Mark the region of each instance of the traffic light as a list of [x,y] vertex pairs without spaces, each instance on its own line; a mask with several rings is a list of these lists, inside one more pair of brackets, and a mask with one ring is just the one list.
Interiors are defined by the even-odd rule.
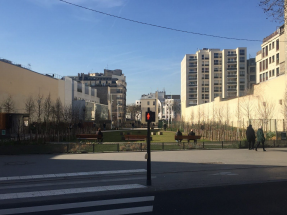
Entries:
[[149,111],[145,113],[147,114],[145,115],[146,117],[146,122],[155,122],[155,112]]

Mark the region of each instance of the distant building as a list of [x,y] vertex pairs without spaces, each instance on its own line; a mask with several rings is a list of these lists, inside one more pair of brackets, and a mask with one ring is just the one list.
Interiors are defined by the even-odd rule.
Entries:
[[223,49],[222,51],[219,49],[208,49],[206,48],[199,50],[194,54],[186,54],[181,63],[181,105],[185,107],[193,106],[205,103],[212,102],[216,97],[229,98],[243,96],[247,87],[247,61],[246,63],[247,48],[243,47],[241,47],[234,49]]
[[270,35],[263,39],[263,43],[261,45],[261,50],[257,52],[256,61],[257,66],[256,79],[256,83],[264,82],[277,77],[277,76],[285,74],[285,46],[284,25],[283,25]]
[[103,73],[90,73],[86,74],[82,73],[77,76],[68,76],[72,78],[72,79],[85,84],[85,86],[88,86],[94,89],[97,89],[98,93],[101,103],[109,106],[109,112],[110,118],[115,126],[119,126],[125,122],[126,116],[126,97],[127,87],[126,78],[120,69],[113,70],[109,70],[105,69]]
[[247,89],[252,89],[252,87],[255,83],[256,85],[256,63],[255,58],[251,58],[247,60]]

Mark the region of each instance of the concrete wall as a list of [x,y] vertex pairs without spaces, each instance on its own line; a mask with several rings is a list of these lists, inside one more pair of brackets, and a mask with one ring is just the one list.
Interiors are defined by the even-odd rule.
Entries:
[[[262,119],[258,111],[258,107],[263,107],[263,102],[269,106],[274,106],[270,119],[284,119],[284,113],[283,115],[284,105],[285,83],[285,75],[281,75],[274,79],[269,80],[261,83],[254,86],[254,92],[252,95],[240,97],[233,99],[227,100],[223,100],[218,97],[212,102],[191,107],[185,108],[182,104],[182,118],[185,122],[194,123],[212,120],[217,121],[226,122],[231,125],[232,122],[234,126],[236,126],[245,122],[243,126],[246,126],[248,122],[248,118],[244,110],[247,106],[251,107],[250,119]],[[249,105],[248,104],[248,101],[250,101]]]
[[0,104],[10,95],[11,95],[15,103],[16,112],[21,113],[25,113],[25,102],[31,95],[35,100],[39,94],[46,98],[50,93],[52,102],[55,102],[58,97],[60,98],[63,104],[65,104],[64,95],[65,97],[65,92],[64,88],[65,84],[63,80],[60,80],[37,73],[11,64],[0,61]]

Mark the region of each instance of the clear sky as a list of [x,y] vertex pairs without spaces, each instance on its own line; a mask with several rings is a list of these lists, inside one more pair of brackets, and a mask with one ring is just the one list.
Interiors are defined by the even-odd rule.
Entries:
[[[0,57],[26,66],[31,63],[32,70],[41,73],[54,73],[64,76],[92,72],[103,72],[104,68],[113,69],[122,69],[127,78],[127,104],[133,103],[143,94],[165,89],[168,94],[180,94],[180,64],[185,54],[194,54],[198,49],[207,48],[217,48],[224,49],[242,47],[247,47],[248,56],[255,57],[260,48],[261,42],[252,42],[222,39],[177,32],[139,24],[118,19],[83,9],[55,0],[0,0]],[[261,40],[276,30],[280,24],[268,19],[259,6],[259,0],[149,0],[65,0],[93,9],[134,20],[177,29],[221,36]]]

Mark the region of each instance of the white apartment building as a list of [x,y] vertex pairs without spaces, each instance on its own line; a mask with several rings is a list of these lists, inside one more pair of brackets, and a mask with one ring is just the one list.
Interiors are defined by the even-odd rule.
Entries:
[[284,25],[283,25],[270,35],[263,39],[263,43],[261,45],[261,50],[257,52],[256,61],[256,75],[257,75],[256,79],[256,83],[267,81],[271,79],[275,78],[280,75],[285,74],[285,58],[284,45],[285,41],[284,34]]
[[205,103],[212,102],[216,97],[229,98],[243,96],[247,86],[247,62],[246,58],[247,54],[247,47],[240,47],[235,49],[225,49],[221,51],[220,49],[208,49],[206,48],[199,50],[194,54],[189,54],[185,55],[181,63],[181,106],[186,107],[193,106]]

